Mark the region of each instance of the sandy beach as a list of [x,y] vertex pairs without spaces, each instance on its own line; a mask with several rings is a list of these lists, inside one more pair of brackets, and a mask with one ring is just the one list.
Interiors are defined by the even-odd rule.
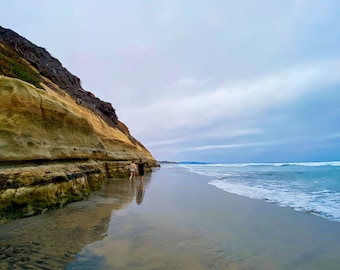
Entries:
[[41,216],[28,218],[0,225],[1,260],[0,269],[19,269],[24,266],[28,269],[105,269],[251,269],[271,270],[280,269],[337,270],[340,265],[340,224],[307,213],[303,213],[264,202],[230,194],[208,184],[209,178],[188,173],[165,166],[146,175],[143,186],[137,180],[132,186],[127,179],[109,180],[103,188],[86,201],[70,204],[66,208],[49,212]]

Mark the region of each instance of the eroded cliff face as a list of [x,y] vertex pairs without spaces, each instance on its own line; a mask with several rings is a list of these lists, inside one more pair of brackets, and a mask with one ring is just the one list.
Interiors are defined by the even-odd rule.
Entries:
[[51,208],[60,207],[71,201],[81,200],[97,188],[109,177],[117,177],[127,176],[129,162],[141,159],[150,167],[157,166],[157,162],[148,150],[130,134],[126,126],[118,120],[115,111],[109,103],[100,100],[91,93],[86,91],[81,88],[79,79],[71,74],[43,49],[36,46],[12,31],[0,27],[0,62],[1,66],[0,75],[0,222],[7,221],[11,219],[42,213]]
[[1,98],[0,119],[0,145],[1,149],[0,160],[9,162],[41,160],[88,160],[86,159],[125,161],[143,158],[150,162],[154,161],[152,155],[141,145],[130,140],[128,136],[120,130],[109,125],[97,114],[85,107],[78,105],[76,101],[60,90],[56,92],[43,84],[44,89],[39,89],[30,84],[14,78],[0,76],[0,94]]

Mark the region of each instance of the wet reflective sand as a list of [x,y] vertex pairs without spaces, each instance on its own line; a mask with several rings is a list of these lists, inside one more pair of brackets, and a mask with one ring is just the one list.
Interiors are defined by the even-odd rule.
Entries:
[[0,269],[64,269],[68,263],[74,259],[74,255],[79,252],[86,245],[105,238],[110,220],[110,216],[115,210],[124,208],[135,199],[135,190],[125,178],[118,180],[110,180],[97,192],[87,200],[70,204],[62,209],[50,211],[42,215],[16,220],[12,222],[4,224],[0,224]]
[[282,208],[263,202],[232,195],[207,184],[209,179],[162,168],[146,176],[142,187],[137,180],[134,185],[130,185],[128,179],[116,180],[109,180],[103,189],[87,200],[69,205],[64,209],[49,212],[41,216],[24,219],[8,224],[0,225],[0,269],[183,269],[259,269],[263,270],[288,269],[339,269],[340,261],[340,224],[304,213],[299,213],[287,208]]

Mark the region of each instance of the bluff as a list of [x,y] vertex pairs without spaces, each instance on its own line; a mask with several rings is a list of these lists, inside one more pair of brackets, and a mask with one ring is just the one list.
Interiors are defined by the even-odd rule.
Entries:
[[13,31],[0,26],[0,223],[16,218],[43,213],[49,209],[61,207],[67,203],[85,198],[108,178],[115,177],[122,177],[128,175],[128,164],[133,160],[142,159],[150,167],[158,165],[151,153],[137,140],[130,133],[126,125],[119,120],[114,109],[110,103],[101,100],[90,92],[83,89],[79,78],[71,74],[62,64],[43,48],[37,46]]

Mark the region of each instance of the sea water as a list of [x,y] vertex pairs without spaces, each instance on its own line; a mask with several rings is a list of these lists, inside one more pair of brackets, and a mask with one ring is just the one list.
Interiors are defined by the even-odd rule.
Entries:
[[209,184],[225,191],[254,199],[263,200],[284,207],[289,207],[295,210],[310,213],[336,222],[340,222],[340,161],[332,162],[317,162],[295,163],[258,163],[236,164],[182,164],[176,165],[188,172],[202,174],[210,177]]

